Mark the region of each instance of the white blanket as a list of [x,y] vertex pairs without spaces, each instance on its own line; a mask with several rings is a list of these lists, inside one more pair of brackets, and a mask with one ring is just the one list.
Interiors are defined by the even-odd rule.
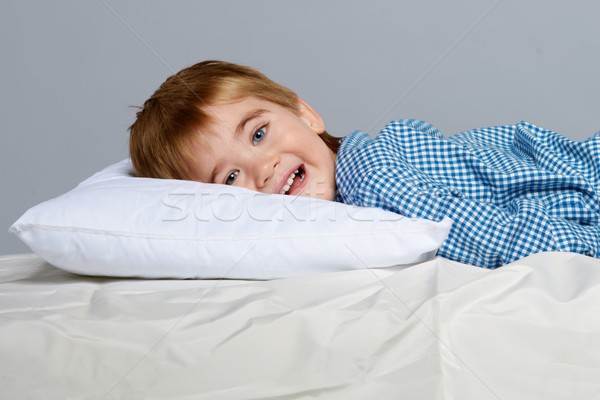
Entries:
[[567,253],[543,253],[491,272],[439,258],[413,267],[354,271],[269,281],[140,280],[95,278],[72,275],[46,264],[34,255],[0,256],[0,399],[379,399],[600,399],[600,260]]

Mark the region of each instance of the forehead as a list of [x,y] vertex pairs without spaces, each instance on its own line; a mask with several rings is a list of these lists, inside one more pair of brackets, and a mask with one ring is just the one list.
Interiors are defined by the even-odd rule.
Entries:
[[236,125],[246,117],[260,110],[271,112],[277,112],[284,111],[283,107],[280,106],[271,102],[254,97],[247,97],[238,101],[227,103],[218,104],[210,106],[204,107],[204,111],[209,117],[209,128],[213,128],[220,125],[232,125],[231,128],[235,129]]
[[204,182],[212,182],[212,172],[226,159],[231,156],[232,149],[237,146],[243,131],[248,129],[252,120],[266,114],[272,115],[276,113],[286,112],[287,110],[280,106],[271,102],[253,97],[249,97],[238,101],[210,106],[204,106],[203,110],[209,118],[206,125],[199,128],[192,142],[192,154],[191,163],[194,179]]
[[201,107],[207,118],[198,128],[194,142],[205,147],[210,147],[210,143],[229,137],[233,137],[240,134],[239,130],[245,127],[246,123],[254,117],[267,112],[271,112],[275,105],[267,101],[255,98],[245,98],[238,101]]

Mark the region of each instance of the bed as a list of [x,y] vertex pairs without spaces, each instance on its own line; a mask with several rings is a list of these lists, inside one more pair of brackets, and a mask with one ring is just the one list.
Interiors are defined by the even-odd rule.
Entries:
[[73,274],[49,264],[34,254],[0,256],[0,379],[2,399],[468,399],[600,399],[600,260],[572,253],[541,253],[496,270],[487,270],[438,258],[412,264],[385,268],[349,270],[269,280],[213,279],[145,279],[98,277]]
[[8,399],[469,399],[600,399],[600,259],[569,253],[540,253],[492,271],[434,256],[451,230],[451,220],[432,221],[405,217],[387,211],[301,197],[262,194],[230,186],[134,177],[130,161],[125,159],[98,172],[67,193],[30,208],[10,228],[34,253],[0,256],[0,397]]

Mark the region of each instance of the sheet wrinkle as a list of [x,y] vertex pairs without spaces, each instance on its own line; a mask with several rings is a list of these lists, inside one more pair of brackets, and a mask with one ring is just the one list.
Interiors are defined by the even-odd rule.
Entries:
[[[303,398],[302,395],[306,398],[312,398],[315,396],[325,395],[330,396],[341,390],[353,386],[349,383],[344,384],[337,384],[335,385],[318,387],[309,389],[284,393],[285,394],[269,394],[261,395],[258,397],[245,397],[244,400],[297,400]],[[218,391],[217,393],[210,393],[207,399],[214,399],[219,395]],[[236,399],[240,397],[232,397]]]
[[[227,320],[238,314],[243,314],[249,310],[247,309],[264,310],[263,304],[268,304],[273,305],[269,299],[273,292],[271,289],[260,289],[257,293],[255,287],[244,289],[242,294],[237,293],[237,287],[231,287],[224,291],[220,289],[207,289],[205,294],[190,296],[186,302],[191,308],[197,311],[206,310],[208,314],[205,320],[197,321],[203,324],[207,322],[216,324],[223,320]],[[188,321],[179,325],[179,329],[184,330],[193,328],[196,323],[192,321]],[[231,296],[229,301],[225,301],[226,296]]]
[[284,312],[274,313],[257,317],[253,317],[248,319],[240,328],[233,332],[222,340],[214,345],[213,353],[215,352],[224,344],[234,339],[250,329],[258,325],[267,325],[272,322],[284,317],[295,312],[295,310],[289,310],[291,311]]

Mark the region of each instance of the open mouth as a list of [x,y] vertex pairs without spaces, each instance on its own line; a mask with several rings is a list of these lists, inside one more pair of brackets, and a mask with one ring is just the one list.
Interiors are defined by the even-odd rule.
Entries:
[[305,173],[304,166],[300,165],[297,169],[290,174],[284,186],[280,189],[280,194],[288,195],[294,192],[296,188],[300,187],[305,177]]

